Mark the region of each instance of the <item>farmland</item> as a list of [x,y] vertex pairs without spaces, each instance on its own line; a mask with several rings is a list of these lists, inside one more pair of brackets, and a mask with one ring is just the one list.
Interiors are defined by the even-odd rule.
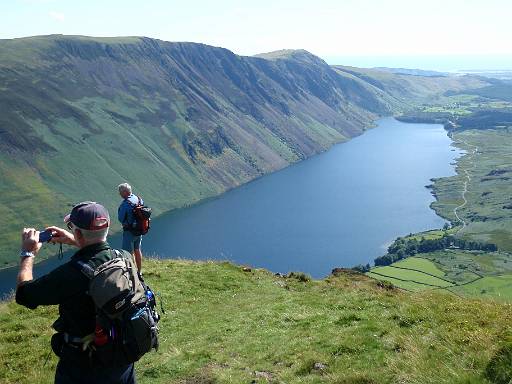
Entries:
[[400,288],[408,291],[443,290],[456,295],[471,297],[491,298],[499,301],[512,302],[512,255],[497,253],[493,254],[455,250],[446,250],[421,255],[421,257],[412,257],[399,261],[388,266],[372,268],[366,275],[379,280],[385,280]]

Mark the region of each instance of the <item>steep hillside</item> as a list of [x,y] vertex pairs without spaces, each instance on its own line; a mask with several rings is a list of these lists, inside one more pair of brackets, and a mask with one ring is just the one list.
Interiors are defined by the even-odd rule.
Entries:
[[[162,261],[146,260],[144,276],[162,300],[166,313],[160,323],[161,343],[159,351],[145,356],[136,366],[139,383],[310,383],[383,384],[392,383],[429,384],[508,383],[512,378],[511,362],[512,350],[509,342],[512,313],[510,305],[466,299],[438,291],[408,293],[358,274],[348,274],[342,271],[321,281],[309,281],[300,273],[284,279],[262,270],[248,271],[226,263],[194,263],[183,261]],[[0,383],[52,383],[57,358],[50,351],[51,325],[57,315],[56,307],[39,308],[31,312],[11,302],[0,304]]]
[[[282,51],[257,57],[240,57],[225,49],[190,43],[172,43],[146,38],[94,38],[74,36],[43,36],[0,41],[0,191],[3,197],[0,206],[1,243],[0,262],[5,265],[16,259],[18,229],[27,225],[40,226],[57,223],[72,204],[85,199],[101,201],[114,213],[118,197],[114,187],[121,181],[130,181],[157,213],[196,202],[325,150],[333,144],[362,133],[377,116],[394,113],[410,104],[446,91],[478,87],[480,81],[455,78],[441,79],[398,75],[383,72],[331,67],[317,57],[305,51]],[[408,87],[417,82],[421,83],[409,92]]]

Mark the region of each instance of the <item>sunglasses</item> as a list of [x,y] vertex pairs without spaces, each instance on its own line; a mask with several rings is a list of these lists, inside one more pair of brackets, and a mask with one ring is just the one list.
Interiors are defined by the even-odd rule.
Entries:
[[74,230],[75,226],[71,221],[68,221],[67,224],[68,229],[72,231]]

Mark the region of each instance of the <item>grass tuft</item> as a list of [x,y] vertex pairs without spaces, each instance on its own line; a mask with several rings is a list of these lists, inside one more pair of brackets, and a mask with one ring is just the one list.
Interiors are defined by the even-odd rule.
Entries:
[[302,282],[306,283],[311,281],[311,277],[307,274],[302,272],[291,272],[287,274],[286,277],[290,279],[295,279],[301,282]]

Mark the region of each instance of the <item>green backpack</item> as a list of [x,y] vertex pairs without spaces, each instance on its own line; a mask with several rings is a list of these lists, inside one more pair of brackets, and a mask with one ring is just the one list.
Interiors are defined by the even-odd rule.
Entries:
[[92,298],[96,308],[96,327],[93,340],[89,345],[92,358],[103,365],[123,365],[132,363],[139,360],[143,355],[153,349],[158,350],[158,322],[160,318],[156,310],[156,300],[154,294],[141,277],[130,253],[112,249],[113,255],[112,259],[96,267],[92,266],[85,262],[77,261],[78,266],[83,274],[89,279],[88,295]]

